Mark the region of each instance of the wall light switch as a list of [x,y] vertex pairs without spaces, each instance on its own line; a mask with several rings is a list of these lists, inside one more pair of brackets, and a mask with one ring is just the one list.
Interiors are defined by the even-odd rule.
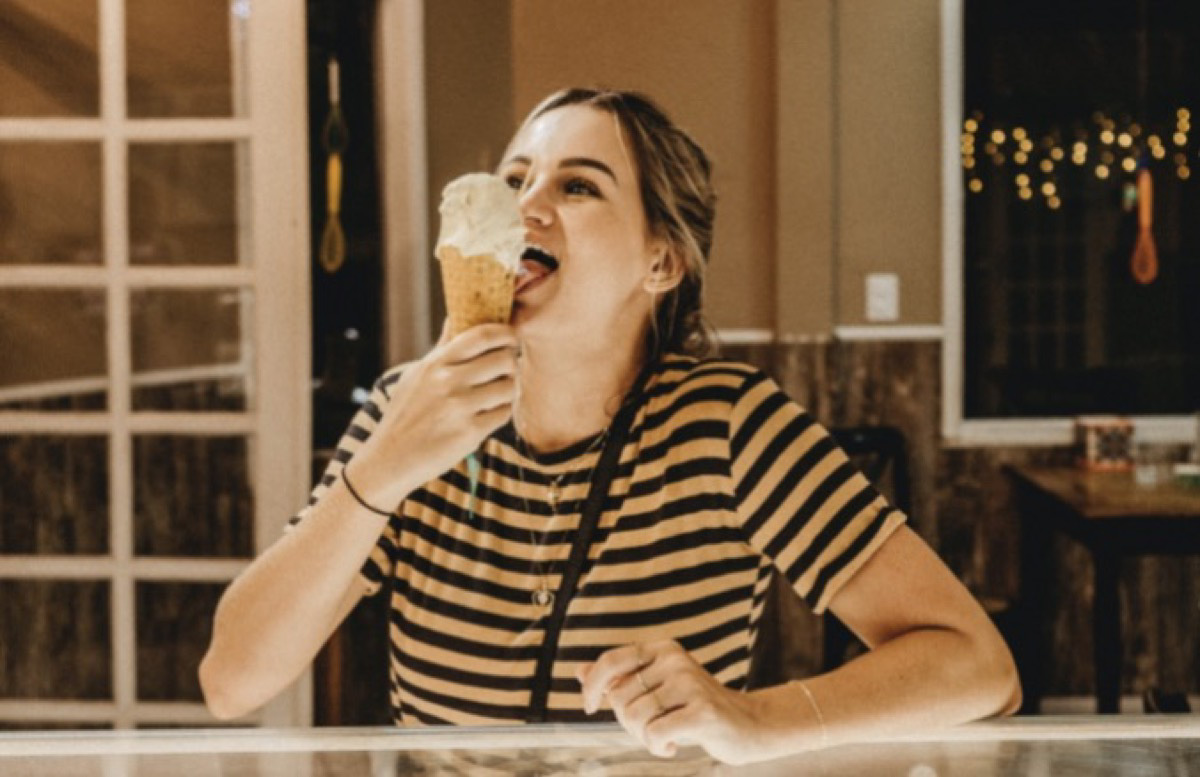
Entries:
[[873,322],[882,322],[895,321],[899,319],[899,279],[896,273],[871,273],[866,276],[866,320]]

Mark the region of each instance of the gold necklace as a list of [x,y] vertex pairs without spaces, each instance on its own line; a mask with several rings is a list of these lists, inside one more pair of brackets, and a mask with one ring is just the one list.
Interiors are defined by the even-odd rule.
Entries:
[[[560,517],[558,506],[562,493],[559,487],[569,471],[565,470],[552,478],[546,494],[546,500],[550,507],[551,515],[550,520],[539,538],[532,528],[528,529],[533,549],[531,564],[539,579],[539,586],[532,592],[531,599],[534,605],[548,611],[554,606],[555,594],[549,587],[547,573],[539,558],[542,548],[542,543],[554,522]],[[522,498],[527,516],[531,516],[532,512],[528,498],[524,495],[526,484],[524,466],[518,461],[517,466],[519,480],[522,486]],[[601,448],[609,433],[607,426],[579,457],[582,458]],[[521,449],[519,453],[526,459],[532,459],[527,444],[517,431],[514,423],[514,435]],[[595,471],[597,462],[593,462],[588,472],[585,482],[590,484]]]

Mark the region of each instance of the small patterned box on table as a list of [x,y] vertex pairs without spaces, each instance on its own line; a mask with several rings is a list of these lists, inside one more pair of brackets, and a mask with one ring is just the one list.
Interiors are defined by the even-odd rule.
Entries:
[[1094,471],[1130,471],[1133,467],[1133,422],[1126,418],[1117,416],[1080,416],[1075,419],[1075,438],[1079,466]]

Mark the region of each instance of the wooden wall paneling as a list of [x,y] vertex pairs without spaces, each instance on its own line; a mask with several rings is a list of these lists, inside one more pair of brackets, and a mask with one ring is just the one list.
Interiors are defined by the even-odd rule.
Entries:
[[[824,424],[885,423],[901,427],[909,441],[915,526],[976,597],[999,616],[1015,602],[1019,586],[1019,519],[1002,466],[1015,463],[1068,464],[1074,459],[1070,448],[943,448],[939,435],[940,385],[940,345],[930,342],[849,343],[813,343],[724,347],[723,354],[761,367]],[[1126,635],[1123,694],[1139,694],[1150,686],[1197,693],[1200,686],[1200,558],[1147,558],[1133,560],[1123,567],[1121,603]],[[1047,633],[1049,695],[1086,696],[1092,692],[1091,607],[1093,593],[1090,556],[1074,542],[1057,536],[1046,552],[1054,554],[1057,572],[1046,595],[1048,612],[1056,613]],[[820,659],[819,622],[806,611],[798,615],[789,607],[778,633],[786,645],[784,662],[790,672],[814,671]]]

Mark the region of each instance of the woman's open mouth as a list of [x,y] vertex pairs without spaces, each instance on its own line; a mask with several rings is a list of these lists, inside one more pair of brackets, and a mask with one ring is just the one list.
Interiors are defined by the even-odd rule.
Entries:
[[518,274],[514,295],[519,296],[525,292],[539,285],[558,269],[559,264],[557,259],[549,252],[537,245],[530,245],[521,256],[521,268]]

